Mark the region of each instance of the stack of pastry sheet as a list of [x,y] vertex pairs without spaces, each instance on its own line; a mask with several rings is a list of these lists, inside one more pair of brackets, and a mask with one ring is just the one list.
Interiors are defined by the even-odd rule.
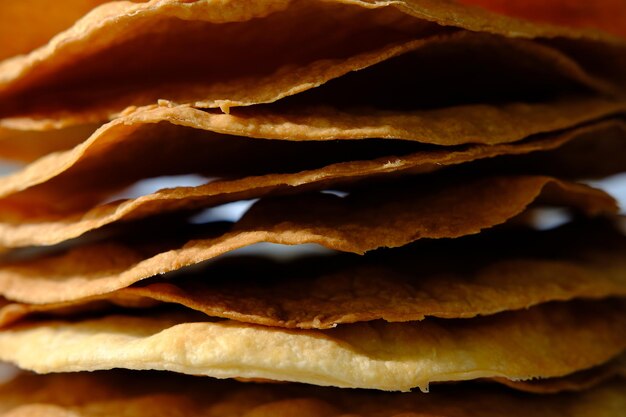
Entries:
[[[448,0],[322,0],[68,1],[65,8],[51,2],[6,0],[0,6],[0,157],[24,162],[24,167],[0,180],[0,359],[43,375],[25,373],[0,388],[0,410],[11,415],[95,415],[320,416],[342,415],[499,416],[619,416],[626,408],[624,352],[626,345],[626,236],[619,231],[618,205],[610,195],[576,181],[613,175],[626,169],[626,40],[604,32],[514,19]],[[538,207],[557,208],[572,220],[548,231],[533,227]],[[188,183],[130,197],[134,183],[165,176]],[[241,220],[219,220],[221,204],[254,200]],[[291,246],[308,250],[280,260],[257,248]]]

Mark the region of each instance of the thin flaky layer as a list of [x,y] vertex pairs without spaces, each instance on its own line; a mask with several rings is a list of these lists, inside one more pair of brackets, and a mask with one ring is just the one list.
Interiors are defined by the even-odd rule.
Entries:
[[[147,123],[139,126],[120,123],[72,151],[47,157],[19,172],[0,181],[0,191],[10,194],[0,201],[0,244],[6,247],[54,243],[76,237],[109,224],[183,210],[195,210],[240,200],[266,196],[345,187],[365,179],[386,178],[429,172],[445,167],[498,156],[516,156],[533,152],[557,150],[571,142],[605,143],[609,137],[618,145],[611,145],[603,151],[606,156],[604,168],[619,167],[621,159],[611,156],[613,147],[620,149],[619,141],[626,142],[625,124],[618,119],[600,122],[559,133],[513,144],[477,145],[451,149],[411,147],[404,142],[386,146],[378,141],[352,146],[343,142],[300,143],[246,139],[209,133],[205,136],[179,137],[177,141],[167,141],[180,133],[190,132],[186,128]],[[213,169],[208,175],[228,173],[234,164],[229,155],[239,160],[245,172],[230,179],[208,181],[201,186],[169,188],[138,197],[99,204],[114,189],[145,176],[156,175],[155,170],[167,173],[193,169],[194,163],[200,169],[205,164]],[[214,115],[188,108],[169,113],[189,116],[189,123],[198,127],[201,121],[209,122],[213,116],[219,118],[232,116]],[[148,149],[159,149],[152,159],[142,157]],[[567,165],[552,155],[552,168]],[[283,167],[276,169],[274,161],[286,161]],[[168,114],[170,109],[158,108],[153,110]]]
[[477,160],[465,168],[455,168],[467,172],[496,173],[500,175],[507,173],[517,173],[549,175],[565,179],[602,179],[623,173],[626,166],[626,130],[620,122],[610,122],[605,129],[592,132],[579,136],[555,149],[546,149],[541,152],[532,152],[522,155],[500,155],[496,158]]
[[[479,33],[458,32],[452,34],[414,41],[398,47],[390,47],[389,53],[380,55],[383,62],[361,71],[351,73],[315,89],[309,93],[299,94],[295,100],[282,100],[280,106],[270,106],[261,113],[260,126],[241,126],[246,118],[257,121],[255,114],[240,113],[232,121],[239,134],[285,139],[295,135],[308,139],[323,139],[330,135],[341,137],[353,137],[372,136],[409,138],[437,143],[463,141],[492,142],[499,139],[482,137],[500,134],[500,141],[507,137],[498,125],[517,121],[540,125],[534,130],[542,131],[541,120],[518,120],[514,117],[495,121],[473,138],[464,137],[473,130],[455,132],[464,138],[437,138],[419,137],[428,132],[420,124],[425,115],[438,116],[438,112],[428,113],[424,109],[494,102],[548,102],[564,92],[573,93],[583,86],[595,90],[613,92],[614,88],[591,76],[574,61],[553,48],[524,40],[500,38]],[[103,121],[100,116],[88,117],[74,112],[87,108],[87,103],[69,114],[54,118],[17,117],[0,119],[0,157],[29,161],[53,151],[69,149],[87,138],[95,123]],[[272,112],[274,117],[278,114],[291,114],[283,123],[312,130],[312,135],[305,129],[286,130],[284,125],[279,136],[272,132]],[[490,119],[497,115],[490,106],[473,115],[475,119]],[[549,122],[554,126],[562,125],[568,115],[556,111],[555,117],[562,120]],[[587,112],[594,115],[598,109],[588,108]],[[349,123],[352,118],[358,119],[359,125]],[[241,91],[250,91],[249,87],[240,86]],[[362,120],[368,113],[373,120]],[[511,63],[524,61],[523,67]],[[383,125],[398,125],[395,130]],[[461,67],[457,65],[458,60],[466,63]],[[56,94],[54,102],[62,101]]]
[[472,417],[478,415],[487,417],[516,416],[560,417],[566,415],[574,417],[616,417],[626,406],[626,383],[619,381],[608,383],[580,393],[551,395],[521,395],[492,387],[463,385],[435,387],[431,393],[390,393],[356,390],[346,390],[291,384],[269,385],[236,383],[196,377],[150,372],[105,371],[103,372],[41,375],[23,374],[14,380],[0,386],[0,411],[8,417],[51,416],[99,417],[103,415],[125,415],[131,417],[168,417],[173,415],[207,417],[231,416],[236,417],[262,417],[266,416],[309,417],[369,416],[374,417]]
[[[290,110],[286,114],[248,108],[231,115],[210,113],[184,106],[147,107],[115,120],[101,127],[87,140],[68,151],[51,154],[0,180],[0,198],[14,197],[6,206],[32,206],[33,201],[50,200],[57,195],[64,195],[63,206],[48,204],[50,212],[70,211],[100,200],[110,192],[141,179],[159,175],[200,172],[211,177],[295,172],[315,168],[319,170],[290,176],[297,182],[298,175],[327,179],[325,173],[353,171],[355,176],[363,176],[382,164],[387,172],[415,169],[431,170],[435,167],[512,153],[525,153],[559,146],[575,137],[593,133],[599,136],[608,128],[624,128],[623,122],[615,120],[567,132],[553,138],[511,146],[429,149],[397,141],[361,141],[354,143],[335,142],[336,139],[399,139],[446,146],[473,144],[500,145],[521,140],[536,134],[558,131],[626,111],[626,103],[592,97],[569,98],[542,104],[476,105],[418,111],[401,117],[388,112],[361,112],[350,114],[320,108],[302,112]],[[382,158],[373,162],[362,162],[358,160]],[[75,128],[80,131],[89,130],[89,126]],[[277,155],[281,155],[281,164],[276,163]],[[142,157],[149,151],[151,158]],[[271,180],[262,186],[272,185]]]
[[0,332],[0,359],[40,373],[88,371],[118,368],[141,370],[164,370],[223,378],[256,378],[343,387],[389,390],[408,390],[415,387],[427,390],[429,383],[499,377],[516,380],[557,377],[599,365],[619,355],[626,347],[626,315],[623,301],[603,300],[602,302],[545,304],[525,310],[466,320],[427,320],[415,323],[396,323],[374,322],[345,325],[329,330],[288,330],[229,321],[215,322],[198,322],[195,315],[149,312],[144,316],[118,315],[72,322],[54,321],[20,325]]
[[51,416],[99,417],[103,415],[125,415],[131,417],[168,417],[173,415],[207,417],[231,416],[236,417],[262,417],[266,416],[309,417],[369,416],[374,417],[472,417],[478,415],[487,417],[516,416],[560,417],[566,415],[574,417],[616,417],[626,406],[626,383],[619,381],[608,383],[580,393],[567,393],[555,395],[522,395],[493,387],[462,385],[434,388],[432,393],[390,393],[356,390],[346,390],[291,384],[269,385],[236,383],[196,377],[150,372],[106,371],[102,372],[41,375],[23,374],[14,380],[0,386],[0,410],[8,417]]
[[[305,94],[301,101],[329,106],[336,105],[359,107],[368,106],[374,108],[393,110],[396,115],[409,114],[414,109],[469,103],[496,101],[522,101],[526,99],[540,100],[563,91],[573,92],[585,85],[589,89],[611,93],[615,88],[590,74],[575,61],[552,47],[518,39],[509,39],[469,32],[457,32],[391,46],[375,53],[344,61],[334,66],[334,70],[368,68],[363,71],[346,75],[332,73],[338,79],[315,90],[315,94]],[[43,131],[65,129],[75,125],[103,121],[103,115],[84,113],[91,103],[82,103],[80,107],[53,118],[40,115],[35,118],[26,116],[0,119],[0,138],[4,144],[16,136],[28,132],[32,137],[44,136]],[[16,153],[14,149],[7,151],[0,149],[0,157],[26,159],[34,157],[33,152]],[[459,60],[466,61],[461,74],[456,64]],[[523,66],[510,64],[519,60],[526,62]],[[249,91],[252,87],[240,85],[241,90]],[[54,102],[64,102],[57,93]],[[58,139],[59,147],[64,143]]]
[[[437,242],[428,242],[388,253],[375,253],[359,258],[329,255],[296,260],[286,264],[254,258],[238,257],[226,259],[199,272],[170,278],[157,278],[109,293],[52,304],[24,304],[5,302],[0,309],[0,326],[4,327],[34,314],[69,316],[110,309],[114,306],[143,308],[160,303],[173,303],[201,312],[209,316],[274,327],[313,329],[333,328],[339,324],[378,320],[393,322],[419,321],[428,317],[465,318],[527,308],[544,302],[626,296],[626,237],[609,225],[593,223],[585,226],[572,225],[547,232],[527,231],[510,231]],[[40,291],[30,290],[30,302],[42,302]],[[28,289],[30,282],[18,283]]]
[[[526,103],[522,102],[455,106],[434,109],[401,111],[368,109],[340,110],[329,106],[304,108],[282,106],[283,112],[277,113],[271,106],[234,109],[230,115],[214,115],[213,121],[218,128],[210,128],[209,118],[197,117],[188,126],[233,135],[272,139],[308,141],[364,139],[371,138],[400,139],[435,145],[450,146],[469,144],[485,144],[492,145],[515,142],[536,134],[558,131],[613,115],[620,115],[626,113],[626,102],[593,96],[570,96],[565,98],[537,103]],[[182,125],[185,116],[175,122]]]
[[[617,57],[624,48],[624,41],[596,31],[561,28],[507,18],[453,2],[440,3],[429,0],[413,0],[384,2],[354,1],[310,2],[282,0],[250,3],[239,0],[181,2],[170,0],[154,0],[143,4],[115,2],[105,4],[31,54],[10,59],[0,65],[0,98],[13,104],[0,107],[1,117],[75,118],[78,112],[84,120],[105,119],[131,105],[146,105],[164,99],[206,107],[220,107],[224,110],[236,106],[270,102],[310,89],[355,70],[367,67],[414,48],[405,46],[434,34],[445,34],[459,29],[520,38],[564,38],[566,44],[576,44],[583,40]],[[625,67],[622,61],[612,58],[604,61],[606,65],[593,65],[596,61],[581,64],[594,71],[584,77],[606,92],[617,92],[624,86],[620,70],[604,71],[605,66]],[[552,63],[559,66],[570,59],[558,48],[543,55],[553,55]],[[568,74],[580,73],[573,62],[566,65]],[[606,87],[613,80],[613,88]]]
[[[313,243],[335,250],[360,254],[382,247],[398,247],[422,239],[454,238],[478,233],[482,230],[501,224],[524,212],[528,205],[536,201],[573,208],[589,215],[609,214],[617,211],[615,200],[605,193],[586,186],[538,176],[490,177],[457,183],[433,182],[375,187],[371,185],[344,198],[324,193],[263,199],[256,203],[233,227],[217,236],[194,224],[186,233],[184,227],[169,229],[161,222],[148,231],[132,232],[135,242],[112,239],[45,254],[37,258],[3,262],[0,268],[0,294],[12,300],[39,303],[62,302],[118,290],[146,278],[203,262],[243,247],[263,242],[287,245]],[[42,243],[57,239],[52,233],[37,230],[28,241]]]

